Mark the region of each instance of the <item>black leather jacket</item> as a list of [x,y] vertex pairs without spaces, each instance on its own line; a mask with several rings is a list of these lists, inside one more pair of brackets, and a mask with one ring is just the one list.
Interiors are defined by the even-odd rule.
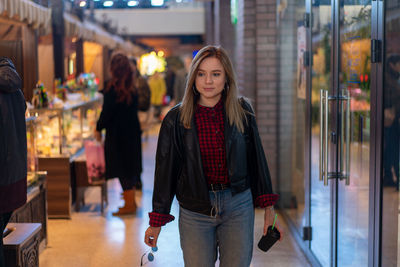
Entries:
[[[172,201],[175,195],[181,206],[186,209],[208,215],[212,214],[206,177],[203,171],[199,143],[194,121],[190,129],[185,129],[180,120],[180,104],[169,111],[163,121],[160,131],[157,149],[154,190],[153,195],[153,212],[164,214],[169,214]],[[233,195],[242,192],[250,187],[254,201],[256,197],[266,194],[272,194],[272,188],[269,171],[259,135],[254,115],[250,105],[243,100],[242,105],[249,113],[247,117],[248,123],[243,134],[234,126],[230,125],[225,118],[225,137],[228,173]]]

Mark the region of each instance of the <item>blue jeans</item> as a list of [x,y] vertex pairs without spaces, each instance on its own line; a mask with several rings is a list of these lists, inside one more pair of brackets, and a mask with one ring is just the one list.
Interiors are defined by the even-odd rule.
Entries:
[[253,248],[254,216],[254,208],[250,189],[240,193],[232,197],[230,189],[214,192],[210,191],[210,198],[213,209],[213,214],[206,215],[190,211],[181,207],[180,208],[179,224],[180,240],[184,258],[185,267],[209,267],[214,266],[217,259],[217,248],[219,251],[220,267],[248,267],[251,261]]

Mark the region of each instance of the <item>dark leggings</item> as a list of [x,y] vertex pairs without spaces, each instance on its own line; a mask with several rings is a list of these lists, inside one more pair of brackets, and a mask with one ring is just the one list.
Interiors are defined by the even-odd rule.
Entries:
[[120,183],[123,190],[124,191],[133,189],[137,182],[139,178],[135,176],[131,178],[119,178]]
[[[3,232],[12,214],[12,212],[7,213],[1,214],[0,215],[0,230],[1,235],[3,235]],[[0,237],[0,267],[4,267],[6,266],[5,263],[3,247],[3,236]]]

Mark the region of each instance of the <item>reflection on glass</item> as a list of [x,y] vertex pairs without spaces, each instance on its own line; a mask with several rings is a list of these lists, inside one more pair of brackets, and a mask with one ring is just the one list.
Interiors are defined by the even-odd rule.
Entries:
[[79,151],[83,146],[84,139],[91,138],[95,128],[97,120],[101,111],[102,97],[98,96],[88,102],[75,103],[72,105],[66,105],[62,108],[47,108],[30,110],[30,114],[37,116],[37,124],[36,145],[38,155],[47,157],[61,155],[73,155]]
[[[370,121],[370,78],[371,66],[370,62],[371,24],[371,0],[342,1],[340,8],[340,52],[339,93],[345,99],[348,95],[350,100],[341,100],[340,105],[340,123],[341,131],[339,169],[343,179],[338,184],[338,223],[337,227],[338,253],[338,266],[368,266],[368,233],[369,189]],[[348,119],[350,128],[345,127]],[[347,178],[349,183],[344,183]]]
[[281,120],[279,131],[280,140],[279,145],[280,167],[279,165],[280,193],[280,204],[296,226],[297,230],[302,234],[302,229],[305,224],[305,191],[304,184],[305,180],[304,173],[304,155],[306,91],[306,69],[303,64],[303,55],[306,49],[306,29],[303,22],[303,17],[305,10],[305,0],[300,0],[296,1],[288,1],[286,6],[280,10],[279,22],[280,32],[280,59],[282,63],[280,66],[280,95],[279,109]]
[[385,3],[385,50],[386,54],[384,58],[385,62],[384,85],[383,91],[384,95],[384,130],[383,137],[384,141],[383,154],[383,183],[382,191],[383,195],[382,204],[382,257],[381,266],[400,266],[400,232],[399,221],[400,211],[399,202],[399,144],[400,132],[399,128],[400,108],[400,2],[397,0],[387,0]]
[[329,90],[331,95],[331,54],[332,48],[331,1],[313,1],[312,11],[313,15],[312,36],[312,52],[313,62],[312,69],[311,110],[311,205],[310,213],[311,217],[312,234],[311,249],[320,262],[322,266],[329,266],[331,261],[331,226],[332,228],[331,215],[332,211],[330,186],[324,186],[323,182],[319,181],[320,147],[320,89]]
[[36,172],[38,169],[38,162],[36,154],[35,135],[35,117],[31,117],[26,119],[26,124],[27,144],[27,171],[30,172]]

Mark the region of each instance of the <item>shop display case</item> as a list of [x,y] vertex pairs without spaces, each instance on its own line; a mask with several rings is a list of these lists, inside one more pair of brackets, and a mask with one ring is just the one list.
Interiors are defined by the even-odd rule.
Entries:
[[83,146],[83,141],[92,136],[96,126],[96,122],[101,111],[102,101],[102,96],[99,94],[95,94],[97,95],[87,102],[73,103],[75,102],[67,102],[60,108],[52,108],[30,109],[30,115],[36,116],[38,121],[36,144],[37,152],[40,157],[50,157],[63,155],[66,156],[74,156]]
[[84,140],[92,137],[96,126],[96,123],[101,111],[103,98],[101,94],[96,93],[95,96],[87,101],[83,101],[81,97],[73,98],[78,94],[73,94],[69,95],[69,100],[46,108],[34,109],[29,109],[29,114],[36,117],[36,137],[34,138],[38,159],[38,166],[39,170],[47,172],[47,190],[48,214],[49,218],[70,218],[71,214],[72,194],[74,191],[74,184],[71,178],[71,164],[84,148]]
[[30,117],[26,118],[26,123],[27,145],[27,172],[28,170],[27,176],[28,186],[29,188],[29,185],[34,183],[36,179],[36,174],[38,170],[38,160],[36,152],[36,121],[36,117]]

